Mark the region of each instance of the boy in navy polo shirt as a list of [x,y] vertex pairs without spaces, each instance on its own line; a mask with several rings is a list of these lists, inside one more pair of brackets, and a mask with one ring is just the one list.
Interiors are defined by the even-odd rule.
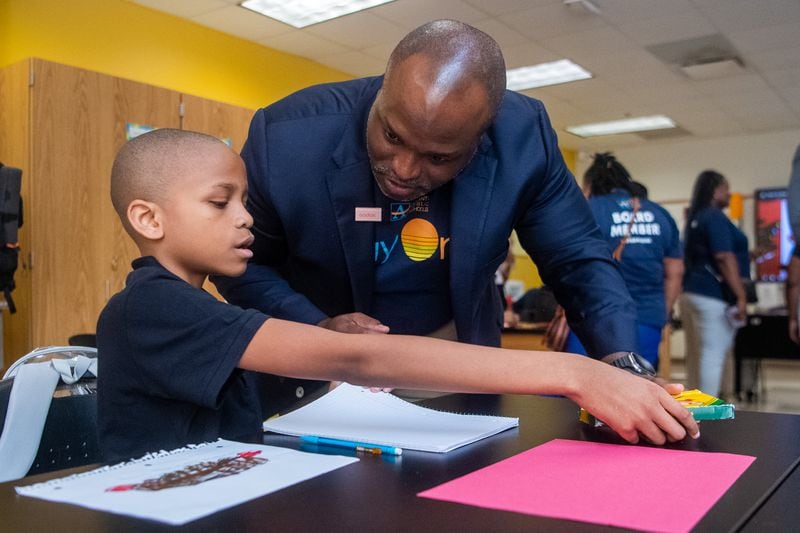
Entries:
[[98,382],[99,443],[107,459],[120,459],[223,437],[231,439],[251,439],[261,431],[260,401],[248,381],[247,370],[306,379],[341,380],[356,384],[462,392],[557,394],[567,396],[607,423],[629,442],[637,442],[640,435],[657,444],[700,434],[692,416],[659,385],[597,361],[564,353],[505,350],[411,336],[348,334],[277,319],[219,301],[200,288],[208,275],[237,276],[243,273],[250,257],[252,216],[246,211],[247,181],[243,161],[223,143],[208,135],[164,128],[141,135],[122,147],[114,163],[111,181],[112,203],[143,257],[135,260],[124,290],[111,298],[98,320],[97,337],[102,367]]

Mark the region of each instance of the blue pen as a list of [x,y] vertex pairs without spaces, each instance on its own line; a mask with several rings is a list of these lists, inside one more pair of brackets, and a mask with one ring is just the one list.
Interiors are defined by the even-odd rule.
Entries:
[[309,436],[305,435],[300,437],[301,441],[312,444],[331,446],[350,449],[359,452],[364,452],[377,455],[384,454],[397,456],[402,454],[402,449],[398,447],[388,446],[345,440],[314,436]]

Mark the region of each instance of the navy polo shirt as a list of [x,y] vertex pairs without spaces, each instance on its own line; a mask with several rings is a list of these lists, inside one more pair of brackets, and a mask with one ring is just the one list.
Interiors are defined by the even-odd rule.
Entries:
[[249,382],[249,373],[237,368],[240,358],[256,332],[268,317],[255,310],[246,310],[217,300],[205,291],[196,288],[169,272],[152,257],[135,259],[124,290],[112,297],[100,315],[97,327],[97,338],[100,370],[98,380],[98,417],[100,446],[106,460],[126,459],[162,449],[169,450],[189,444],[215,440],[220,437],[234,439],[251,439],[261,432],[262,415],[256,390]]
[[666,322],[666,316],[664,286],[664,258],[680,259],[682,255],[678,230],[675,221],[664,208],[649,200],[640,200],[640,208],[634,217],[630,194],[620,190],[614,190],[611,194],[589,198],[589,203],[599,227],[608,242],[612,252],[626,235],[630,235],[623,250],[620,265],[622,276],[636,305],[638,323],[660,327]]
[[722,252],[733,252],[737,260],[740,276],[749,278],[749,267],[748,240],[745,234],[734,225],[719,208],[708,207],[697,212],[687,224],[685,239],[685,256],[686,268],[683,285],[684,291],[724,300],[721,282],[717,279],[722,277],[717,269],[714,254]]

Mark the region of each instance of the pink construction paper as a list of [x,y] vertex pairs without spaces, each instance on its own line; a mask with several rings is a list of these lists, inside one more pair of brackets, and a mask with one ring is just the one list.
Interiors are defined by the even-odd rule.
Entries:
[[423,492],[419,496],[493,509],[649,531],[689,532],[755,459],[751,456],[687,451],[629,445],[618,445],[557,439]]

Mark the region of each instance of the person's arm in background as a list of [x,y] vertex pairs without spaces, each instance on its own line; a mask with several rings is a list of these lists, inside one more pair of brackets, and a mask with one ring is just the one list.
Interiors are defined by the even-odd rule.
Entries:
[[685,266],[683,258],[683,249],[680,240],[679,231],[676,223],[673,217],[663,207],[658,206],[664,214],[668,224],[670,235],[667,243],[665,243],[665,253],[663,262],[664,266],[664,284],[665,306],[667,321],[672,319],[675,304],[682,290],[683,277],[685,270]]
[[268,315],[348,333],[387,333],[389,328],[377,320],[362,313],[352,313],[330,317],[318,308],[304,295],[295,291],[276,269],[286,262],[288,251],[285,233],[280,219],[270,199],[269,189],[267,153],[267,120],[263,109],[256,113],[251,123],[248,137],[241,154],[246,166],[248,177],[248,208],[254,219],[253,232],[255,239],[253,246],[254,257],[241,277],[233,278],[214,276],[212,280],[226,300],[242,307],[256,309]]
[[800,344],[800,331],[798,319],[798,299],[800,296],[800,259],[797,255],[793,254],[788,265],[788,273],[786,283],[786,298],[788,318],[788,332],[789,336],[793,342]]
[[674,306],[681,292],[682,286],[682,281],[685,269],[683,259],[681,258],[666,257],[663,261],[664,267],[664,287],[666,314],[668,320],[672,317]]
[[723,278],[723,282],[727,285],[736,297],[737,319],[744,321],[746,318],[746,294],[739,269],[735,254],[732,252],[715,252],[714,258],[717,268]]
[[[539,142],[543,145],[545,162],[532,171],[546,173],[542,179],[533,180],[535,184],[525,192],[519,204],[527,206],[517,219],[515,227],[521,244],[537,266],[544,283],[551,287],[560,305],[564,307],[569,323],[591,355],[598,359],[623,352],[636,351],[635,307],[606,241],[602,236],[588,204],[574,178],[565,165],[558,148],[556,138],[545,112],[538,102],[530,101],[539,108],[530,110],[540,122],[539,128],[531,131],[529,143]],[[542,147],[528,145],[531,149],[542,153]]]

